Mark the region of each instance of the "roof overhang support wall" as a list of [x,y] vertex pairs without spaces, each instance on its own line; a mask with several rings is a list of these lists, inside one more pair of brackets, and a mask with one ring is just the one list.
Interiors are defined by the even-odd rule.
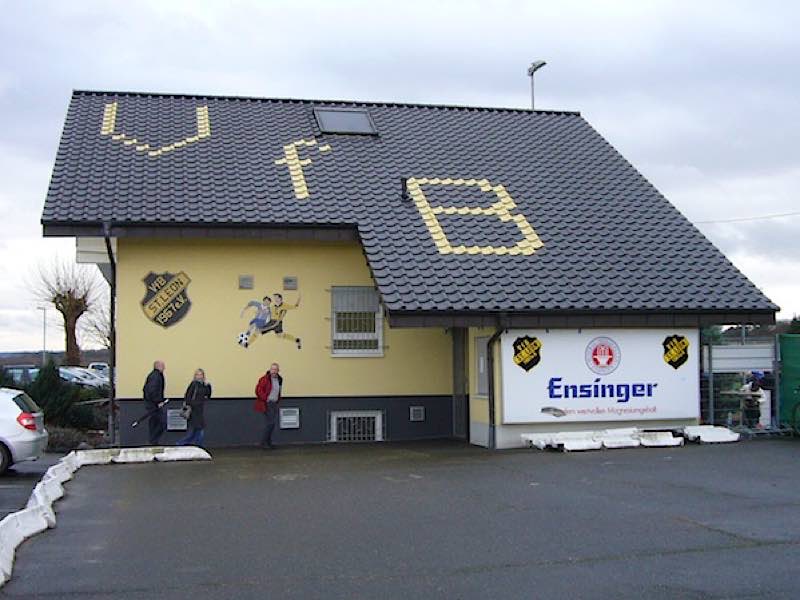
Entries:
[[391,327],[495,327],[499,317],[505,328],[587,328],[594,327],[613,328],[658,327],[705,327],[715,325],[734,325],[739,324],[766,325],[775,324],[775,314],[770,312],[628,312],[606,313],[602,312],[586,313],[569,312],[527,313],[496,312],[474,313],[445,312],[441,313],[407,312],[400,313],[390,311],[387,316]]

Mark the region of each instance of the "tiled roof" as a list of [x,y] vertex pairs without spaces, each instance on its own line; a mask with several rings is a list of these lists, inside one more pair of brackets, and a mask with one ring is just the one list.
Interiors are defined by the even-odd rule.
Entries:
[[[577,113],[374,103],[359,103],[89,92],[75,92],[70,105],[43,214],[44,226],[89,224],[103,222],[162,225],[349,225],[356,226],[372,271],[388,311],[773,311],[777,308]],[[320,106],[367,107],[380,135],[321,135],[311,109]],[[404,195],[400,179],[408,179]]]

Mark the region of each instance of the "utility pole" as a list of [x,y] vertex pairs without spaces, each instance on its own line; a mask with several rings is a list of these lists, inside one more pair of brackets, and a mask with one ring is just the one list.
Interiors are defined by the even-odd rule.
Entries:
[[46,318],[47,306],[40,306],[36,308],[42,312],[43,318],[43,332],[42,353],[41,366],[44,367],[46,363]]

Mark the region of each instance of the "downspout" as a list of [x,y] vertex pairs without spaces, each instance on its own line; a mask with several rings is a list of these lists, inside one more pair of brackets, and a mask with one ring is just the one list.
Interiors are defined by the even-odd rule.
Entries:
[[494,344],[500,337],[505,329],[498,326],[495,332],[487,341],[487,372],[489,428],[487,444],[490,450],[496,449],[496,434],[495,393],[494,368]]
[[117,412],[116,395],[116,328],[115,324],[116,308],[116,299],[117,267],[111,243],[111,224],[108,222],[103,222],[103,229],[106,248],[110,266],[110,329],[109,334],[110,340],[110,363],[109,368],[110,372],[109,381],[110,385],[108,426],[109,428],[109,442],[111,446],[116,445],[116,416]]

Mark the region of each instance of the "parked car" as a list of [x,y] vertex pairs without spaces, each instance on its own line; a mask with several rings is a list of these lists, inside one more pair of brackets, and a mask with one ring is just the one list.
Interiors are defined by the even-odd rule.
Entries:
[[44,416],[42,411],[36,403],[26,394],[19,390],[8,388],[0,388],[0,474],[5,473],[10,466],[16,463],[38,459],[43,455],[48,443],[48,433],[44,426]]
[[33,382],[38,375],[40,368],[34,365],[11,365],[2,368],[13,379],[14,383],[20,386],[26,386]]
[[100,387],[101,384],[95,379],[77,370],[73,367],[59,367],[59,375],[62,380],[84,387]]
[[96,372],[106,379],[109,379],[110,372],[110,368],[108,364],[104,362],[93,362],[88,364],[88,369]]
[[96,387],[108,386],[109,382],[107,378],[101,374],[88,368],[78,367],[67,367],[72,371],[83,376]]

